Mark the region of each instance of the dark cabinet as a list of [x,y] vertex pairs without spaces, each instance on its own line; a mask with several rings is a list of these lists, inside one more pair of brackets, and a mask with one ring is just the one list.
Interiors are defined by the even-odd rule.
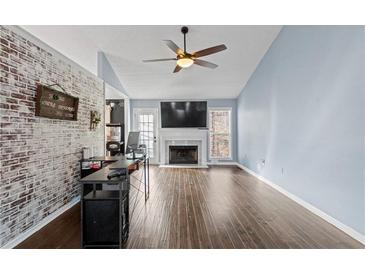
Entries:
[[118,190],[97,190],[95,189],[88,193],[83,195],[82,200],[82,248],[121,248],[128,238],[129,230],[129,192],[127,182],[119,182],[124,186],[115,185]]

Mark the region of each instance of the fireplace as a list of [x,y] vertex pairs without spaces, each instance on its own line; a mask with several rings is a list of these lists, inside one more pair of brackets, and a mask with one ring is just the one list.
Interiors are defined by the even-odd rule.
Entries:
[[160,158],[160,166],[163,167],[170,165],[170,146],[196,146],[197,152],[197,156],[194,160],[194,164],[188,164],[199,168],[208,168],[207,163],[207,159],[208,151],[207,153],[208,143],[208,129],[184,128],[159,128]]
[[198,164],[198,146],[169,146],[169,164]]

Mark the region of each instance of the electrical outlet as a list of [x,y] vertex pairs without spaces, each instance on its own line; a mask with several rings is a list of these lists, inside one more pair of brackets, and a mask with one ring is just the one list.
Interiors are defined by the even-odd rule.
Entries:
[[257,164],[257,168],[258,170],[262,170],[264,168],[265,164],[265,159],[260,159],[258,163]]
[[281,172],[283,176],[284,173],[284,168],[281,168]]

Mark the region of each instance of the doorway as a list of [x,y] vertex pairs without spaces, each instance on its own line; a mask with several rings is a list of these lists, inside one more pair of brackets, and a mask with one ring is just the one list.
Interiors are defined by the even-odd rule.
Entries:
[[140,131],[140,144],[146,144],[147,152],[150,158],[150,164],[159,164],[158,135],[158,108],[134,108],[133,111],[133,127],[135,131]]

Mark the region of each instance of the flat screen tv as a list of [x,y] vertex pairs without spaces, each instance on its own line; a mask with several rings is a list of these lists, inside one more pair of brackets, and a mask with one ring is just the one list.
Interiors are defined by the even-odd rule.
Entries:
[[207,101],[195,101],[187,102],[177,101],[175,102],[161,102],[161,124],[162,128],[207,128]]

